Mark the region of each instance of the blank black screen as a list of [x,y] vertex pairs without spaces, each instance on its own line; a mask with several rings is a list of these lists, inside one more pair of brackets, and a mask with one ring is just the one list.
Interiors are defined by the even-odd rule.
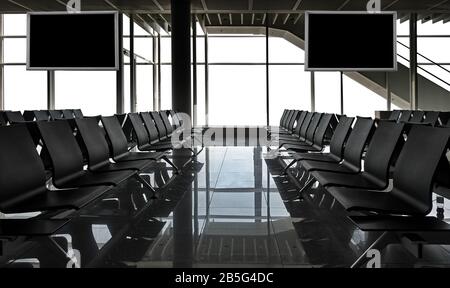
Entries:
[[310,13],[308,21],[307,54],[308,69],[315,69],[339,70],[346,69],[393,69],[395,66],[395,50],[394,35],[395,32],[393,14],[318,14]]
[[28,64],[30,68],[64,68],[81,69],[85,68],[94,69],[116,69],[116,36],[117,30],[115,16],[114,12],[104,14],[33,14],[29,15],[29,53]]

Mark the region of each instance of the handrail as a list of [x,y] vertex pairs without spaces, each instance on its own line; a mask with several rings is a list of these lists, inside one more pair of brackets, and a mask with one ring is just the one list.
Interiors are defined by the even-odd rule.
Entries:
[[[435,65],[439,67],[449,73],[450,73],[450,70],[449,70],[441,65],[435,62],[429,58],[418,52],[417,51],[417,55],[418,55]],[[410,47],[403,43],[399,41],[396,42],[398,43],[404,47],[408,49],[410,49]]]
[[[446,81],[432,73],[422,67],[419,66],[417,67],[426,73],[442,82],[449,86],[450,86],[450,83]],[[408,62],[411,62],[407,58],[399,54],[398,55],[399,57]]]

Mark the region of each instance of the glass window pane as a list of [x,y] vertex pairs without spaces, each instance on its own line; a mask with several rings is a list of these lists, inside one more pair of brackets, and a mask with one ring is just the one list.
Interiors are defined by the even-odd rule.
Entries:
[[103,115],[113,115],[116,111],[116,72],[110,71],[57,71],[55,74],[55,105],[56,109],[82,109],[83,113],[88,116]]
[[205,72],[205,66],[203,65],[197,65],[197,124],[200,125],[205,125]]
[[304,63],[305,54],[303,50],[287,40],[279,37],[269,37],[269,61],[272,63]]
[[[149,61],[152,61],[153,57],[153,45],[152,38],[135,38],[135,54],[139,55],[139,56],[143,57]],[[138,58],[137,57],[137,62],[140,63],[145,62],[145,60]]]
[[387,109],[387,105],[386,98],[381,96],[345,75],[344,76],[343,80],[344,94],[344,113],[348,116],[354,116],[375,117],[375,111],[383,111]]
[[266,56],[265,43],[265,37],[213,37],[209,37],[209,62],[212,63],[216,62],[221,63],[225,62],[252,63],[265,63]]
[[214,65],[209,68],[210,72],[209,80],[210,80],[209,96],[210,108],[209,113],[210,125],[266,125],[266,97],[265,70],[265,66],[228,66]]
[[315,107],[317,112],[340,113],[340,74],[339,72],[315,72]]
[[4,66],[4,76],[5,110],[34,110],[47,109],[47,73],[40,71],[27,71],[25,65],[21,66]]
[[168,110],[172,109],[172,66],[170,65],[161,65],[161,110]]
[[310,77],[310,72],[304,72],[304,65],[299,66],[287,65],[272,65],[270,68],[270,86],[270,125],[278,126],[284,109],[288,109],[311,110]]
[[125,65],[124,68],[124,112],[127,113],[131,112],[130,90],[130,65]]
[[26,14],[5,14],[3,15],[4,23],[4,30],[3,32],[5,36],[26,36],[27,28],[27,18]]
[[136,78],[137,85],[136,89],[137,97],[137,112],[148,111],[153,111],[153,65],[137,65]]
[[4,39],[4,63],[26,63],[26,39],[18,38],[20,39],[14,38],[12,39]]
[[170,63],[171,61],[171,38],[169,37],[162,37],[160,38],[161,40],[160,46],[161,50],[160,52],[161,58],[161,63]]

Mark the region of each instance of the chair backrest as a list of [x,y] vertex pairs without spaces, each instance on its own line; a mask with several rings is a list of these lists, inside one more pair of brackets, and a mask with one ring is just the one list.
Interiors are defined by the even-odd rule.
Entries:
[[170,121],[168,117],[167,111],[160,111],[159,113],[168,134],[169,135],[171,135],[173,133],[173,129],[171,123],[170,125]]
[[297,124],[295,128],[292,133],[297,136],[299,137],[300,135],[300,130],[307,114],[309,112],[305,111],[301,111],[301,112],[297,120]]
[[401,111],[399,110],[396,110],[392,111],[388,120],[393,121],[398,121],[401,114]]
[[62,110],[49,110],[48,112],[50,115],[50,119],[53,120],[57,120],[64,119],[63,115]]
[[314,115],[314,113],[308,112],[304,119],[304,120],[300,129],[300,135],[299,135],[302,140],[304,140],[306,136],[307,130],[311,122],[312,118]]
[[416,110],[414,111],[412,111],[412,116],[409,120],[408,122],[413,123],[421,123],[423,121],[425,114],[425,112],[424,111]]
[[348,139],[344,151],[344,159],[346,163],[351,165],[356,169],[361,169],[361,160],[364,149],[369,139],[372,134],[375,127],[375,121],[370,118],[357,117],[356,122]]
[[48,111],[44,110],[35,110],[34,113],[34,117],[36,121],[48,121],[50,117]]
[[323,113],[320,121],[314,134],[314,142],[313,140],[314,145],[318,148],[323,146],[325,142],[325,138],[327,133],[330,129],[332,129],[331,125],[334,115],[332,114],[327,113]]
[[19,111],[5,111],[4,114],[7,120],[10,124],[18,123],[22,123],[26,121],[23,116],[21,112]]
[[150,144],[153,144],[159,141],[159,133],[154,121],[149,112],[142,112],[141,115],[144,125],[147,130],[149,136],[150,142]]
[[430,124],[431,126],[435,126],[439,124],[439,120],[440,112],[436,111],[429,111],[425,113],[425,118],[423,121],[424,124]]
[[432,205],[432,187],[435,175],[439,162],[444,156],[446,152],[450,134],[449,128],[441,128],[429,127],[421,125],[414,125],[408,134],[408,138],[397,160],[393,177],[393,181],[394,187],[392,193],[395,196],[410,204],[416,210],[413,214],[426,215],[431,211]]
[[282,128],[286,128],[287,127],[290,120],[293,114],[294,110],[288,110],[286,116],[286,117],[283,122],[282,124]]
[[404,143],[403,132],[406,124],[387,121],[380,121],[371,139],[366,155],[364,163],[365,171],[378,182],[383,185],[387,184],[389,173],[389,169],[391,164],[394,159],[396,153]]
[[128,153],[128,144],[126,136],[123,131],[119,121],[115,116],[110,116],[106,117],[101,117],[101,120],[111,146],[111,155],[113,159],[120,159],[120,157]]
[[41,193],[45,193],[46,189],[45,185],[46,181],[45,169],[25,124],[16,124],[18,125],[0,127],[0,167],[2,167],[0,174],[0,211],[7,212],[10,207],[12,207],[18,203]]
[[6,126],[7,124],[7,120],[5,116],[3,111],[0,111],[0,126]]
[[163,122],[159,113],[160,112],[153,111],[149,113],[152,117],[158,131],[160,140],[163,140],[167,138],[168,134],[165,126]]
[[280,120],[279,126],[281,127],[283,124],[285,120],[288,110],[286,108],[283,112],[281,117]]
[[75,119],[75,117],[73,111],[74,110],[64,109],[66,110],[62,110],[62,114],[64,119]]
[[312,144],[314,140],[314,136],[316,129],[317,129],[323,114],[321,113],[314,113],[313,117],[312,118],[307,130],[305,139],[306,143],[311,144]]
[[398,122],[400,122],[407,123],[411,117],[412,115],[412,111],[410,110],[402,110],[401,113],[401,115],[399,119],[398,118]]
[[35,122],[39,130],[43,143],[49,154],[53,170],[53,181],[57,187],[61,186],[70,181],[79,177],[83,172],[83,157],[81,149],[77,142],[69,123],[65,120],[47,121]]
[[176,114],[175,111],[171,110],[170,111],[170,112],[172,123],[173,128],[176,129],[180,127],[181,125],[180,120]]
[[290,120],[286,128],[289,132],[292,132],[293,130],[293,128],[298,117],[300,113],[300,111],[296,110],[295,109]]
[[137,113],[129,113],[128,116],[129,123],[131,123],[134,135],[136,136],[138,147],[140,148],[150,144],[150,139],[146,127],[145,127],[140,115]]
[[82,141],[87,152],[87,154],[89,169],[94,171],[100,168],[109,164],[109,157],[110,153],[108,143],[106,140],[104,130],[99,126],[96,118],[85,118],[81,119],[76,119],[75,122],[78,129],[78,132],[81,137]]
[[84,118],[84,116],[81,109],[74,109],[73,111],[74,117],[79,119]]
[[331,139],[330,144],[330,153],[336,157],[336,159],[342,159],[344,154],[344,150],[345,144],[352,130],[352,125],[355,118],[351,117],[341,116]]

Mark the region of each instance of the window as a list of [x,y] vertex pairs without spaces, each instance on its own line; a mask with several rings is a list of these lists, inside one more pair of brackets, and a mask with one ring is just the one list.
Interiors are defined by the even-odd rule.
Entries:
[[336,113],[340,113],[341,102],[340,97],[340,72],[315,72],[315,110],[318,112]]

